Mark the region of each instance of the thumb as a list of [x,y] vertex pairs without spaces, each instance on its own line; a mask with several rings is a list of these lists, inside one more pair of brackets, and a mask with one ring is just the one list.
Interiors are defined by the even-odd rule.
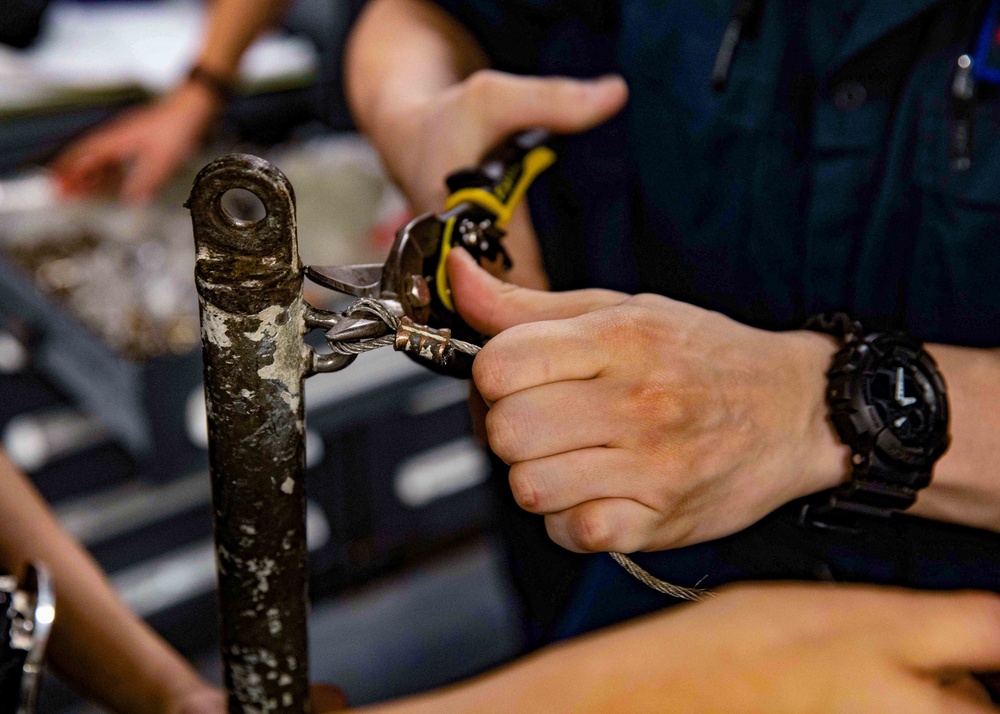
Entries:
[[579,133],[604,122],[619,112],[627,101],[628,91],[626,83],[620,76],[608,76],[596,79],[584,80],[555,77],[526,77],[491,71],[480,72],[473,86],[473,94],[478,105],[489,109],[487,116],[496,139],[518,130],[540,126],[558,133]]
[[528,289],[499,280],[480,267],[468,252],[461,248],[450,250],[447,266],[453,295],[459,314],[471,327],[484,334],[492,336],[516,324],[569,318],[622,303],[628,296],[622,293],[600,289],[592,289],[561,292],[548,292]]

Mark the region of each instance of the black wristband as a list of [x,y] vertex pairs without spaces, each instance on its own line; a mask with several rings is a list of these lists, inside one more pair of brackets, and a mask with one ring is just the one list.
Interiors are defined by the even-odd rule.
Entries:
[[801,521],[815,526],[843,528],[858,514],[887,517],[912,505],[919,491],[930,483],[933,465],[948,445],[948,409],[945,385],[932,358],[916,338],[900,332],[866,333],[860,323],[843,313],[811,317],[804,327],[833,335],[842,342],[828,373],[827,401],[831,420],[842,442],[851,448],[853,469],[850,481],[808,500],[801,514]]
[[232,99],[236,93],[236,81],[206,68],[199,64],[195,64],[188,73],[187,81],[203,86],[210,91],[221,101],[225,103]]
[[851,318],[848,314],[841,312],[836,313],[823,313],[811,316],[804,324],[802,328],[829,334],[839,339],[842,345],[853,342],[864,334],[863,328],[860,322]]

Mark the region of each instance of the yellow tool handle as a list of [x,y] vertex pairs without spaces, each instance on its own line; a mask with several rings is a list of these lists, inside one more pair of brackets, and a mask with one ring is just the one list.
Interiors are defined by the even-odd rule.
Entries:
[[[536,177],[550,166],[556,159],[555,153],[546,143],[550,138],[549,131],[542,129],[532,129],[514,134],[487,154],[479,166],[454,172],[446,180],[451,193],[446,203],[446,212],[464,204],[472,204],[491,215],[493,225],[501,229],[508,223],[515,209]],[[452,216],[446,219],[435,276],[436,291],[442,305],[450,312],[455,312],[446,269],[447,256],[455,243],[455,227],[459,216]]]
[[535,178],[555,162],[556,154],[546,143],[551,137],[546,130],[535,129],[514,134],[489,153],[478,167],[459,171],[448,177],[447,181],[451,194],[446,203],[446,210],[450,210],[463,203],[471,203],[491,213],[495,218],[494,224],[502,229],[510,219],[516,207]]

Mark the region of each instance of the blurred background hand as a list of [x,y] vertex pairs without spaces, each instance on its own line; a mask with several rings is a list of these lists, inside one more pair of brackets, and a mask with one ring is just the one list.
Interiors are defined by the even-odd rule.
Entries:
[[196,152],[223,107],[219,98],[205,87],[194,83],[186,83],[154,103],[127,112],[106,125],[101,125],[67,147],[54,161],[52,166],[64,194],[71,197],[87,197],[104,194],[119,195],[128,202],[143,203],[151,199],[166,183]]

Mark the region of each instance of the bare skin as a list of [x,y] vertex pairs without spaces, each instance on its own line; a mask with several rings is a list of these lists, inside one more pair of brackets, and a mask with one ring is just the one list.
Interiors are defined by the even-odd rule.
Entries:
[[[461,251],[449,263],[458,307],[465,320],[484,333],[496,335],[475,359],[473,381],[491,406],[486,422],[490,445],[511,467],[510,478],[514,496],[523,508],[544,515],[550,537],[563,546],[579,552],[660,550],[713,539],[741,530],[788,501],[837,485],[849,476],[849,450],[841,444],[827,417],[825,373],[838,346],[831,338],[804,331],[777,333],[749,328],[722,315],[656,295],[631,296],[611,291],[587,290],[553,294],[516,287],[493,278]],[[931,345],[950,387],[953,443],[913,511],[1000,532],[1000,483],[994,478],[1000,428],[996,386],[1000,381],[1000,358],[995,351]]]
[[[637,550],[680,545],[736,531],[791,498],[836,485],[848,477],[847,453],[826,418],[825,373],[836,347],[833,339],[805,332],[771,333],[752,329],[718,315],[653,296],[593,295],[566,297],[573,307],[491,314],[486,301],[504,293],[499,288],[459,304],[474,324],[491,334],[519,323],[575,317],[563,332],[580,331],[575,354],[541,340],[553,326],[526,326],[494,340],[478,359],[477,384],[496,403],[491,444],[514,464],[512,484],[524,507],[547,515],[557,541],[578,550]],[[439,207],[446,173],[473,161],[511,130],[538,125],[569,132],[584,130],[619,111],[626,88],[616,80],[573,81],[556,78],[513,77],[488,70],[485,55],[464,27],[437,7],[420,0],[374,0],[352,34],[347,71],[349,96],[360,126],[369,134],[390,170],[419,208]],[[911,512],[927,517],[1000,531],[1000,482],[994,476],[1000,457],[1000,351],[930,345],[949,388],[952,446],[936,467],[933,486],[923,492]],[[511,234],[510,253],[522,269],[509,282],[540,289],[547,286],[529,216],[524,211]],[[580,419],[566,420],[555,409],[530,411],[531,391],[542,401],[561,389],[562,407],[582,410]],[[588,381],[572,377],[586,354],[607,357],[608,372]],[[545,365],[535,384],[520,384],[517,397],[502,384],[505,373],[531,372],[538,362]],[[603,420],[606,430],[568,443],[570,424],[583,431],[597,414],[621,418]],[[613,490],[603,490],[594,474],[615,472]],[[550,306],[549,298],[526,294],[521,302]],[[655,456],[640,466],[639,444]],[[530,439],[519,446],[509,443],[530,430]],[[531,428],[512,426],[519,419],[532,419]],[[656,463],[657,475],[648,474],[648,463]],[[585,316],[600,308],[611,312]]]
[[[425,712],[602,712],[606,711],[765,712],[950,712],[965,714],[996,712],[969,674],[1000,669],[1000,597],[988,594],[922,594],[885,588],[803,585],[753,585],[723,589],[715,600],[638,620],[630,624],[550,648],[490,674],[450,688],[364,710],[379,714],[421,714]],[[175,714],[220,714],[225,711],[225,695],[201,680],[181,658],[121,604],[90,557],[59,528],[32,487],[0,455],[0,564],[15,571],[28,559],[47,563],[57,584],[58,612],[50,647],[51,663],[68,682],[112,711]],[[317,713],[342,710],[344,698],[329,687],[315,687],[312,695]]]
[[549,648],[475,680],[425,695],[368,709],[373,714],[413,714],[481,712],[683,712],[693,714],[767,713],[856,714],[903,712],[910,714],[984,714],[997,711],[968,672],[989,670],[1000,664],[1000,600],[994,595],[971,593],[932,594],[861,586],[761,584],[727,587],[709,602],[684,606]]
[[[540,126],[562,133],[578,133],[604,122],[623,108],[628,90],[620,78],[610,77],[589,81],[555,78],[524,78],[489,70],[486,56],[465,29],[437,7],[417,0],[376,0],[369,4],[352,32],[347,51],[345,75],[348,97],[355,120],[379,151],[386,167],[418,212],[440,210],[446,197],[445,177],[454,170],[476,163],[487,150],[517,130]],[[543,289],[549,285],[526,205],[521,205],[507,227],[506,248],[514,258],[514,269],[504,278],[517,284]]]
[[43,562],[50,571],[56,590],[57,612],[48,651],[51,664],[72,687],[115,712],[143,714],[221,714],[224,710],[224,694],[201,678],[184,659],[144,623],[137,619],[119,599],[92,558],[58,525],[34,488],[0,451],[0,565],[9,572],[19,573],[26,561]]

